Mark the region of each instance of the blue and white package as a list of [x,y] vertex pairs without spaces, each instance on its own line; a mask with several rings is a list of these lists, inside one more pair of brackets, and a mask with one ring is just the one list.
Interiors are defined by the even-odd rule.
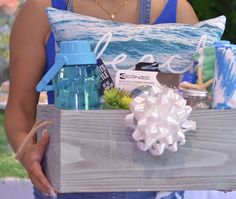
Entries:
[[216,59],[215,74],[214,79],[212,96],[213,98],[212,107],[216,109],[223,109],[236,108],[236,45],[230,44],[230,42],[225,41],[215,42],[216,54]]

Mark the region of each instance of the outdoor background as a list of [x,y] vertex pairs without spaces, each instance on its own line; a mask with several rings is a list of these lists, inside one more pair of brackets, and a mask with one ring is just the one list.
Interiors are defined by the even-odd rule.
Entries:
[[210,18],[216,17],[220,15],[225,15],[227,19],[226,26],[225,34],[224,34],[222,39],[226,40],[230,40],[232,44],[233,43],[236,44],[236,0],[189,0],[189,1],[193,7],[199,19],[200,20],[204,20]]
[[[232,41],[230,43],[236,43],[236,0],[199,0],[190,0],[189,2],[191,3],[200,20],[203,20],[219,16],[220,15],[225,15],[227,18],[226,30],[223,39]],[[9,57],[8,48],[9,36],[12,25],[16,14],[19,9],[20,5],[24,0],[0,0],[0,84],[4,81],[8,79],[8,61]],[[0,178],[12,176],[17,177],[24,178],[26,177],[26,173],[16,160],[14,160],[14,155],[7,141],[3,128],[3,122],[4,110],[0,110]]]

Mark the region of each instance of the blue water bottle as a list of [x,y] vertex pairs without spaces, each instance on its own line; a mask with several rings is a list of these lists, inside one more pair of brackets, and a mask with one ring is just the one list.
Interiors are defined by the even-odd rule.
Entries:
[[[91,51],[91,47],[88,41],[82,40],[84,41],[64,41],[60,43],[60,53],[56,54],[55,64],[52,67],[45,75],[38,84],[36,89],[38,92],[45,91],[54,91],[54,100],[55,104],[59,109],[76,110],[81,110],[100,109],[100,76],[95,54]],[[52,80],[53,84],[48,86],[48,83]]]

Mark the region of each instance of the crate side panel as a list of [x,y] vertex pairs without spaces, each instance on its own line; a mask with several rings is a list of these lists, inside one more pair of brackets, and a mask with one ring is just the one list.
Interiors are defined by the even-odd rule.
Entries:
[[[60,181],[61,177],[61,161],[60,142],[61,144],[60,137],[60,111],[53,106],[51,105],[41,105],[43,106],[38,106],[37,115],[37,120],[51,120],[53,121],[53,125],[49,125],[45,127],[48,131],[50,136],[48,147],[47,147],[43,161],[43,165],[44,171],[49,180],[56,189],[60,191],[61,189],[61,185]],[[43,128],[38,134],[38,141],[41,137]]]
[[62,192],[92,192],[115,191],[135,191],[139,190],[148,191],[157,191],[203,189],[221,189],[230,190],[236,188],[236,165],[235,161],[236,155],[236,123],[231,121],[236,115],[236,111],[232,110],[222,111],[209,110],[205,111],[193,111],[191,118],[197,122],[197,130],[186,133],[187,139],[187,143],[179,148],[178,152],[174,153],[167,151],[161,156],[155,157],[146,152],[142,152],[137,149],[136,144],[132,138],[132,130],[125,127],[125,122],[124,118],[128,111],[62,111],[61,124],[61,144],[62,148],[61,175],[61,188]]

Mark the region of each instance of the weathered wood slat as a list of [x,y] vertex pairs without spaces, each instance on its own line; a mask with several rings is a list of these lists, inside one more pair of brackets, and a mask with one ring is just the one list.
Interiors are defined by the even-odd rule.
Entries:
[[187,143],[179,148],[178,152],[174,153],[167,151],[161,156],[155,157],[146,152],[142,152],[137,149],[136,145],[131,136],[132,130],[125,127],[125,116],[130,112],[119,110],[105,110],[77,111],[59,110],[52,106],[39,106],[38,111],[38,119],[50,119],[54,120],[54,125],[48,128],[50,135],[50,142],[44,163],[46,173],[53,184],[60,192],[92,192],[115,191],[135,191],[139,190],[148,191],[156,191],[200,189],[215,189],[230,190],[236,188],[236,121],[236,110],[208,110],[194,111],[191,115],[191,119],[197,121],[197,130],[186,132]]

